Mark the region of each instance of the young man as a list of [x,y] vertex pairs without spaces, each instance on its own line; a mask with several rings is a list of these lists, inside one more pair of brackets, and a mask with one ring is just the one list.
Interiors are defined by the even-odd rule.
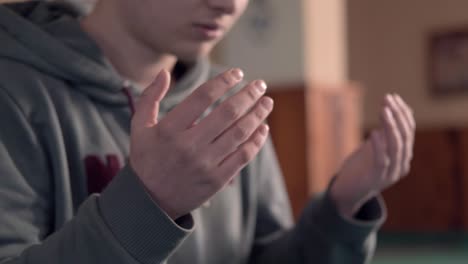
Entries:
[[273,107],[273,100],[264,96],[266,85],[262,80],[245,83],[240,69],[222,71],[211,66],[205,58],[247,7],[248,0],[129,0],[101,0],[91,14],[79,20],[71,11],[57,5],[39,2],[0,6],[0,119],[3,123],[0,135],[0,259],[7,263],[350,263],[365,263],[371,258],[375,244],[375,232],[386,217],[382,202],[377,196],[382,190],[396,182],[408,172],[412,153],[414,121],[410,110],[398,96],[387,96],[382,112],[382,126],[345,163],[326,192],[312,201],[297,224],[293,224],[286,194],[271,142],[267,139],[268,126],[263,122]]

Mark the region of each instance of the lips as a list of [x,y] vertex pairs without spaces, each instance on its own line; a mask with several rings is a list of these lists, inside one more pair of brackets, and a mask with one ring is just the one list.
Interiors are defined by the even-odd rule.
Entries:
[[195,23],[195,26],[197,26],[205,28],[209,30],[217,30],[221,29],[221,26],[219,24],[213,23]]
[[197,35],[203,39],[210,40],[215,39],[222,36],[224,30],[223,26],[217,23],[207,22],[202,22],[198,23],[194,23],[193,26]]
[[199,23],[194,23],[195,26],[202,27],[211,30],[221,30],[223,28],[221,24],[214,22],[197,22]]

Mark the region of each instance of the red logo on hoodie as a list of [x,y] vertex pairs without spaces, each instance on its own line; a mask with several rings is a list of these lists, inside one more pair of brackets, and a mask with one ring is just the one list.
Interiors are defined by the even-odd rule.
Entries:
[[84,160],[86,171],[87,177],[87,181],[88,193],[100,193],[109,183],[112,179],[119,171],[122,168],[117,155],[106,155],[106,162],[104,162],[97,156],[93,155],[89,155]]

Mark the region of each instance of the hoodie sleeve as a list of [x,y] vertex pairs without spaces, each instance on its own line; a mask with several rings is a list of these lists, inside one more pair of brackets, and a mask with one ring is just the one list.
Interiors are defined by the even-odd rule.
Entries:
[[54,229],[54,204],[57,199],[54,195],[54,177],[49,164],[56,161],[49,160],[47,153],[22,112],[13,99],[0,88],[0,119],[2,123],[0,136],[0,264],[69,263],[123,263],[133,264],[142,263],[163,263],[168,257],[193,229],[193,218],[188,215],[174,222],[153,202],[129,166],[121,171],[101,195],[93,195],[82,204],[75,217],[58,230]]
[[356,264],[369,263],[375,249],[376,237],[377,230],[383,222],[385,217],[385,208],[381,198],[375,198],[364,205],[353,220],[346,220],[338,212],[327,191],[311,200],[303,212],[297,224],[293,225],[291,212],[282,177],[271,141],[268,141],[258,158],[257,169],[259,180],[259,201],[255,240],[249,263],[255,264],[270,263],[336,264],[347,263]]

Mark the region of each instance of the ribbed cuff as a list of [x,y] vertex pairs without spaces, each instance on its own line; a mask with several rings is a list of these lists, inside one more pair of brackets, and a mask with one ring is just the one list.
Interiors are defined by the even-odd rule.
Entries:
[[193,231],[194,225],[193,219],[191,215],[185,216],[183,220],[184,227],[180,226],[176,223],[161,209],[157,205],[148,194],[130,166],[127,165],[112,181],[100,196],[99,201],[100,210],[105,221],[119,242],[134,258],[143,263],[159,263],[167,259],[171,254],[189,234]]
[[357,215],[366,217],[360,218],[355,218],[351,220],[347,219],[340,214],[335,204],[331,198],[329,192],[325,192],[314,200],[304,212],[301,221],[305,223],[305,228],[311,228],[318,229],[320,233],[329,238],[330,240],[347,244],[365,243],[366,239],[372,234],[382,225],[386,218],[386,209],[382,197],[375,197],[368,201],[365,205],[361,207],[360,211]]

